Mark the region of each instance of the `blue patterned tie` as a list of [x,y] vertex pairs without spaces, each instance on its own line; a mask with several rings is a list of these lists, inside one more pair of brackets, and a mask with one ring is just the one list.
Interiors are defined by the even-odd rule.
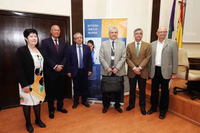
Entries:
[[83,67],[82,57],[81,50],[81,46],[78,46],[79,50],[79,61],[80,67],[78,68],[82,69]]

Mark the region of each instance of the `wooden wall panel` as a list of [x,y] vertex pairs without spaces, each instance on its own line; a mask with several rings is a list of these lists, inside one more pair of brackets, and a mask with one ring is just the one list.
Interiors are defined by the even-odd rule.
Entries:
[[71,0],[71,8],[72,16],[71,14],[72,18],[72,35],[73,35],[77,32],[79,32],[83,34],[83,0]]
[[[55,24],[59,25],[61,28],[61,39],[65,41],[66,45],[70,45],[70,22],[69,17],[64,17],[48,15],[35,14],[18,12],[6,11],[4,11],[0,10],[0,45],[0,60],[1,58],[0,65],[0,82],[1,80],[0,89],[0,109],[3,108],[7,108],[15,106],[19,106],[19,95],[17,83],[15,75],[15,65],[14,61],[15,57],[15,52],[17,48],[21,46],[26,45],[24,39],[23,35],[23,31],[27,28],[34,28],[38,31],[40,44],[42,39],[50,37],[50,27]],[[66,90],[65,97],[67,97],[71,98],[71,81],[68,77],[66,80]]]
[[152,17],[151,32],[151,40],[150,41],[152,42],[156,40],[157,40],[157,35],[156,34],[157,30],[159,27],[159,22],[160,8],[160,0],[153,0],[153,5],[152,10],[153,8],[152,13]]

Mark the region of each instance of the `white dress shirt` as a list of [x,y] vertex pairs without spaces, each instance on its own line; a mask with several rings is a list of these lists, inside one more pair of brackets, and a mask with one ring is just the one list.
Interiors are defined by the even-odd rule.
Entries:
[[165,40],[161,43],[158,39],[157,44],[156,54],[155,65],[157,66],[161,66],[162,52],[163,47]]
[[[54,43],[56,46],[55,38],[52,37]],[[57,37],[57,43],[59,46],[59,39]]]
[[[77,58],[78,59],[78,69],[80,67],[80,60],[79,60],[79,45],[78,44],[76,44]],[[83,61],[83,44],[80,45],[81,46],[80,49],[81,49],[81,54],[82,56],[81,57],[82,57],[82,61]],[[83,65],[83,64],[82,65]],[[84,66],[83,66],[84,67]]]

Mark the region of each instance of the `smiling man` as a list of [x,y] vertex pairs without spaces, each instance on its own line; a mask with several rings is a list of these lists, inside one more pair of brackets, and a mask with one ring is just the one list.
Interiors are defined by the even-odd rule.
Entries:
[[54,104],[54,100],[56,97],[57,101],[57,111],[59,111],[63,113],[67,113],[67,109],[66,111],[63,107],[64,92],[65,82],[66,69],[67,59],[67,46],[64,42],[60,40],[60,33],[61,31],[59,26],[58,25],[54,25],[51,27],[50,34],[51,32],[51,37],[43,40],[42,39],[41,50],[44,57],[45,63],[45,75],[44,79],[45,79],[46,90],[48,102],[49,114],[49,116],[52,120],[54,117],[54,113],[55,109]]
[[90,107],[90,106],[87,101],[87,87],[88,77],[91,75],[92,71],[92,63],[90,47],[84,44],[83,43],[83,38],[81,33],[78,32],[74,34],[74,42],[77,44],[72,45],[69,47],[68,58],[68,64],[67,75],[71,78],[73,79],[74,91],[74,103],[72,107],[73,109],[77,108],[77,107],[79,103],[79,98],[81,95],[82,103],[85,107]]
[[[158,40],[151,43],[150,47],[151,53],[151,57],[149,62],[149,66],[150,76],[152,78],[151,97],[150,101],[151,103],[151,107],[147,114],[151,114],[157,111],[158,104],[159,102],[159,109],[160,113],[159,117],[160,119],[164,119],[168,110],[169,104],[169,82],[171,78],[175,78],[176,72],[177,74],[178,64],[178,49],[177,42],[173,40],[169,39],[166,39],[167,31],[168,30],[164,27],[160,27],[157,31]],[[159,87],[161,84],[161,94],[160,103],[159,100]]]
[[[104,76],[117,76],[122,78],[122,81],[124,81],[125,69],[126,52],[125,43],[117,39],[118,35],[118,29],[115,27],[110,27],[109,30],[109,35],[110,39],[106,41],[103,42],[100,48],[99,57],[99,58],[101,65],[101,72],[102,78],[103,80]],[[106,113],[111,101],[110,94],[111,96],[112,92],[106,92],[104,93],[103,94],[103,108],[102,113]],[[120,107],[120,103],[122,92],[120,89],[119,91],[115,92],[115,109],[120,113],[122,113],[123,112],[121,108]]]
[[129,106],[125,109],[128,111],[135,107],[136,93],[136,84],[138,81],[139,89],[139,105],[141,109],[141,113],[144,115],[146,115],[146,111],[145,109],[146,105],[146,101],[145,97],[146,95],[145,90],[146,84],[146,80],[148,77],[148,64],[150,57],[150,44],[143,41],[142,42],[143,32],[141,28],[138,28],[134,30],[134,35],[135,41],[129,44],[128,43],[126,54],[126,59],[128,66],[128,73],[127,75],[129,78],[130,91],[129,96]]

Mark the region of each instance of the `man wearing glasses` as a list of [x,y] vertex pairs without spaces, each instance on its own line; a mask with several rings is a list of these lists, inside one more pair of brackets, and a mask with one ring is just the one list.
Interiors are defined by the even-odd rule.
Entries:
[[135,107],[136,93],[136,85],[138,81],[139,89],[139,107],[140,105],[142,115],[146,115],[146,109],[145,111],[146,102],[145,97],[146,95],[145,90],[146,84],[146,80],[148,77],[148,64],[150,57],[150,44],[143,41],[142,40],[143,32],[141,28],[137,28],[136,30],[135,28],[134,35],[135,41],[129,44],[128,44],[126,52],[126,61],[128,65],[128,71],[127,75],[129,78],[130,89],[129,98],[129,106],[125,109],[128,111]]
[[[151,114],[157,111],[158,103],[159,103],[159,109],[160,113],[159,117],[160,119],[164,119],[166,114],[168,110],[169,102],[169,82],[171,78],[175,78],[176,72],[177,74],[178,64],[178,49],[177,42],[173,40],[169,39],[166,39],[167,31],[167,29],[163,27],[160,27],[157,31],[158,40],[151,43],[150,47],[151,51],[151,57],[149,62],[149,66],[150,76],[152,79],[152,84],[151,97],[150,101],[151,103],[151,107],[147,114]],[[160,102],[157,101],[159,101],[159,87],[161,84],[161,95]]]

